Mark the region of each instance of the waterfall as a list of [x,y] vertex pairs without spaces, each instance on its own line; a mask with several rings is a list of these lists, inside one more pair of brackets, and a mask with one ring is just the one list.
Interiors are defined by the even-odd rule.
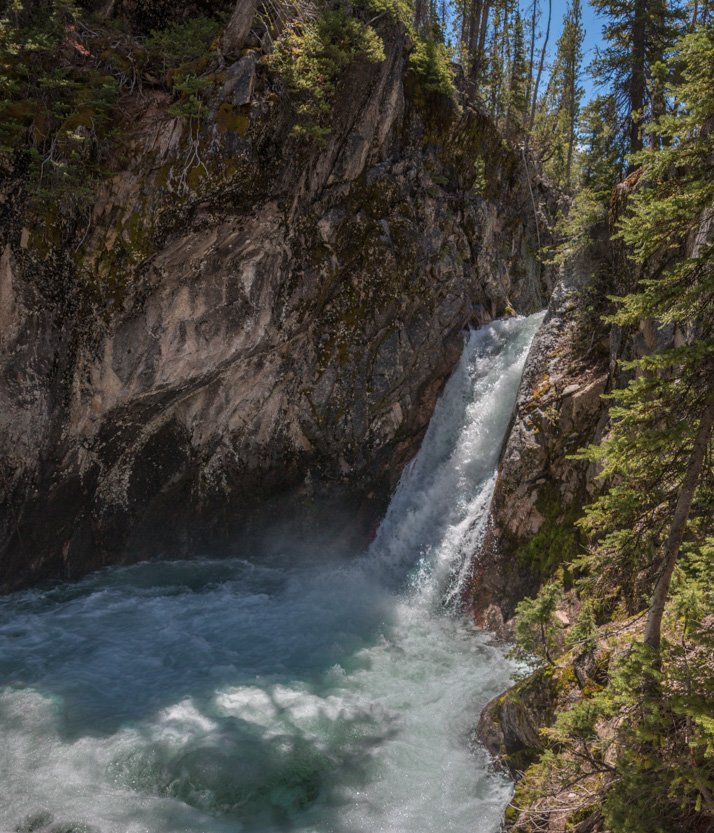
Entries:
[[108,569],[77,583],[14,594],[0,600],[0,831],[103,833],[199,833],[297,830],[318,833],[455,833],[496,831],[512,789],[507,779],[489,769],[486,752],[469,746],[469,733],[483,705],[507,685],[513,669],[498,647],[459,610],[459,600],[485,527],[499,453],[531,339],[543,316],[499,321],[468,335],[462,357],[436,408],[420,452],[404,474],[370,550],[348,561],[326,553],[295,559],[295,545],[283,541],[281,558],[262,563],[246,558],[166,562]]

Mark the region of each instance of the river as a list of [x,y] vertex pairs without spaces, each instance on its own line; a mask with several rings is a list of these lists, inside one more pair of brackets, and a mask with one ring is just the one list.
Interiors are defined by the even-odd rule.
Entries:
[[371,548],[348,559],[285,540],[268,560],[225,559],[164,562],[108,569],[80,581],[15,594],[0,599],[0,831],[23,833],[191,833],[301,831],[316,833],[495,833],[511,793],[511,782],[489,768],[488,755],[469,738],[481,708],[507,686],[514,667],[489,635],[477,629],[460,609],[461,590],[470,577],[472,558],[484,533],[497,462],[530,342],[543,317],[500,320],[467,336],[463,354],[437,406],[419,454],[405,471]]

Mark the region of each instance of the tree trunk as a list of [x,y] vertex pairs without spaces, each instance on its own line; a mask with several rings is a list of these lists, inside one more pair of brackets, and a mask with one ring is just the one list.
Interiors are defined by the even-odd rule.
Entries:
[[[533,82],[533,74],[535,50],[536,29],[537,21],[538,4],[537,0],[533,0],[531,24],[531,36],[529,62],[527,82],[526,95],[527,102],[531,100],[531,90]],[[523,127],[526,128],[526,121],[527,115],[524,113],[524,122]]]
[[566,190],[571,194],[571,179],[572,163],[576,129],[577,116],[576,105],[577,69],[575,54],[572,54],[572,64],[569,68],[569,124],[568,147],[566,170]]
[[470,32],[469,51],[470,78],[477,86],[481,80],[485,60],[485,40],[492,0],[480,0],[472,6],[472,20]]
[[690,26],[690,31],[695,31],[697,25],[698,7],[698,0],[694,0],[691,23]]
[[552,0],[549,0],[548,9],[548,19],[544,43],[541,52],[538,71],[533,91],[532,103],[526,138],[526,146],[528,143],[529,137],[534,124],[537,101],[540,81],[543,69],[548,42],[552,15]]
[[469,28],[473,15],[473,4],[474,0],[471,0],[468,10],[464,4],[464,6],[461,18],[461,30],[460,41],[463,49],[468,53],[469,33]]
[[[647,0],[637,0],[635,6],[632,33],[632,71],[630,79],[629,101],[631,113],[639,114],[634,117],[630,114],[629,141],[629,153],[635,153],[642,149],[643,145],[642,132],[640,124],[645,100],[646,84],[645,80]],[[629,170],[634,170],[634,166],[630,165]]]
[[477,51],[477,64],[479,80],[483,69],[485,58],[486,39],[488,27],[488,20],[490,13],[492,0],[484,0],[481,18],[478,44]]
[[656,651],[660,649],[662,618],[671,580],[683,537],[684,529],[690,510],[707,449],[711,438],[714,419],[714,389],[708,395],[680,491],[672,522],[664,547],[662,568],[656,582],[646,624],[644,642]]
[[257,0],[237,0],[235,7],[224,32],[221,47],[224,55],[233,53],[243,47],[249,35],[257,7]]
[[468,31],[468,41],[467,46],[468,54],[469,76],[474,82],[478,82],[478,77],[479,69],[477,59],[478,30],[482,6],[482,0],[474,0],[470,6],[470,13]]

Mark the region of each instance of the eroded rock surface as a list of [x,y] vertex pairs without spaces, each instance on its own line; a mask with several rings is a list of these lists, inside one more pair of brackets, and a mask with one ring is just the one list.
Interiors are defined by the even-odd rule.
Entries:
[[[291,110],[280,87],[250,51],[226,69],[224,83],[201,127],[169,115],[166,95],[156,92],[125,96],[125,154],[117,173],[99,189],[89,225],[50,205],[44,217],[29,209],[21,175],[4,182],[0,214],[0,554],[0,588],[12,589],[46,578],[78,575],[103,564],[226,549],[276,508],[306,527],[317,513],[347,512],[337,525],[368,535],[403,467],[417,449],[439,393],[461,350],[463,328],[489,321],[510,306],[525,314],[545,305],[553,278],[533,257],[536,235],[527,177],[535,191],[542,234],[546,234],[554,199],[479,111],[467,105],[460,114],[445,100],[416,107],[405,94],[404,33],[386,22],[381,29],[387,58],[380,64],[355,63],[341,80],[329,137],[322,148],[291,137]],[[486,162],[483,182],[476,175],[478,159]]]

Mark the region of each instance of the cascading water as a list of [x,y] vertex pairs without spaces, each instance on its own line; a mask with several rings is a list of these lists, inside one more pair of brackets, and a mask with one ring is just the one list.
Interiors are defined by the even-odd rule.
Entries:
[[196,833],[299,830],[320,833],[489,833],[496,830],[510,793],[510,782],[489,770],[485,751],[469,748],[469,733],[481,707],[507,685],[512,668],[492,641],[459,612],[457,602],[474,551],[484,531],[499,452],[528,348],[543,315],[497,322],[470,335],[461,360],[439,402],[419,455],[404,474],[370,551],[347,563],[321,555],[296,562],[287,541],[284,560],[263,565],[237,560],[174,562],[107,570],[76,584],[16,594],[0,601],[0,831],[71,833]]

